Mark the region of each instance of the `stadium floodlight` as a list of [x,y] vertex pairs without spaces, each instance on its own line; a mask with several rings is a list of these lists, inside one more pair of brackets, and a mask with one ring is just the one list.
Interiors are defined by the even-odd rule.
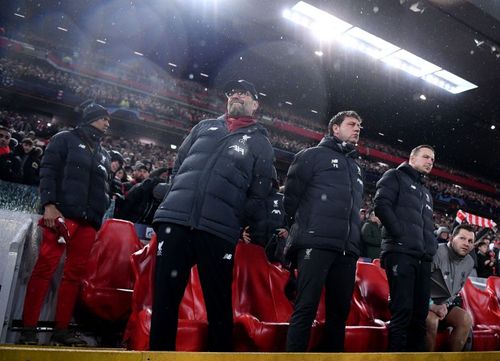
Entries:
[[329,40],[351,28],[352,25],[328,13],[305,2],[300,1],[289,10],[288,9],[283,12],[283,17],[284,17],[298,24],[310,29],[314,35],[324,40]]
[[[351,47],[385,63],[422,79],[451,93],[456,94],[478,87],[459,76],[453,74],[430,62],[389,42],[350,24],[330,14],[303,1],[299,1],[290,9],[283,10],[283,17],[308,29],[322,40],[331,40],[335,39],[347,46]],[[316,56],[321,56],[322,52],[315,51]]]
[[202,73],[201,71],[200,76],[207,78],[209,77],[209,75],[205,73]]
[[68,32],[68,29],[58,26],[57,29],[65,32]]
[[262,96],[267,96],[267,94],[265,93],[260,92],[258,93]]
[[433,84],[454,94],[457,94],[468,90],[477,88],[478,86],[460,77],[445,70],[441,70],[423,77],[422,78],[428,82]]
[[103,44],[106,44],[106,41],[105,40],[97,39],[96,38],[96,42]]
[[25,15],[18,13],[14,13],[14,15],[21,18],[25,18]]
[[141,56],[143,56],[143,53],[136,51],[132,52],[136,55]]
[[345,45],[356,48],[358,50],[376,59],[379,59],[389,55],[400,49],[396,46],[380,38],[357,27],[353,27],[343,34],[342,35],[341,40]]
[[426,75],[442,69],[438,66],[433,64],[403,49],[401,49],[381,59],[382,61],[387,63],[408,73],[417,77],[422,77]]

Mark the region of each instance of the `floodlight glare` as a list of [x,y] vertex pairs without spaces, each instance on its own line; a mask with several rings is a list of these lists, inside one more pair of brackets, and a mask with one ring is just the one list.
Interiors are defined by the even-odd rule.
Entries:
[[[346,46],[350,47],[414,76],[421,78],[427,82],[454,94],[477,88],[477,86],[458,76],[451,73],[432,63],[427,61],[376,36],[350,24],[326,12],[303,1],[299,1],[290,9],[283,10],[283,17],[310,30],[316,36],[322,40],[338,40]],[[321,56],[322,52],[316,50],[315,55]]]
[[389,55],[381,59],[382,61],[387,63],[406,72],[415,76],[419,77],[441,70],[441,68],[411,53],[403,49],[400,50]]
[[471,83],[464,79],[445,70],[441,70],[431,74],[438,80],[436,85],[454,94],[460,93],[468,90],[477,88],[477,85]]
[[342,35],[342,41],[347,45],[354,44],[357,49],[376,59],[379,59],[395,52],[400,49],[398,47],[384,40],[361,29],[357,27],[353,27],[346,32]]

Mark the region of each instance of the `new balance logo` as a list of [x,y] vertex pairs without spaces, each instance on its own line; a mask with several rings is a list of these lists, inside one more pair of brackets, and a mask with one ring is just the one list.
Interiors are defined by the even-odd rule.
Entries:
[[83,144],[80,144],[77,146],[83,149],[86,149],[86,146]]
[[222,259],[231,260],[232,258],[232,254],[227,253],[227,254],[224,255]]
[[332,159],[331,161],[332,167],[337,168],[339,168],[338,161],[338,159]]
[[279,210],[274,209],[271,213],[273,214],[277,214],[281,215],[281,211]]
[[242,154],[243,156],[245,153],[245,149],[237,145],[233,145],[228,148],[231,149],[232,149],[237,152]]

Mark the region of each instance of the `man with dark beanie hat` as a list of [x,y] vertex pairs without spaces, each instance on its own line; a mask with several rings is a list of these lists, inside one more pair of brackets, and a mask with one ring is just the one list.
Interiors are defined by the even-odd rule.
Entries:
[[66,255],[62,280],[59,288],[55,319],[55,330],[50,341],[54,345],[83,346],[87,344],[73,332],[68,330],[68,325],[71,319],[81,281],[86,269],[86,263],[104,214],[109,205],[108,193],[110,174],[110,161],[108,153],[101,146],[101,140],[109,127],[110,117],[107,109],[91,101],[87,101],[80,106],[81,120],[77,128],[67,131],[62,131],[52,137],[43,156],[40,167],[40,188],[41,204],[44,210],[43,217],[39,223],[42,228],[42,239],[39,256],[32,273],[27,288],[23,313],[23,327],[20,343],[27,344],[37,344],[36,327],[44,299],[49,288],[49,284],[64,251]]

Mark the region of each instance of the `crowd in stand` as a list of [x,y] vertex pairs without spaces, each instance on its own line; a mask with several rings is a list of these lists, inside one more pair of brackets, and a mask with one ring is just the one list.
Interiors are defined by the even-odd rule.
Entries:
[[[66,127],[51,123],[51,119],[47,116],[31,112],[24,113],[5,110],[0,110],[0,116],[3,124],[8,126],[14,130],[13,137],[19,143],[14,148],[20,149],[22,140],[27,137],[32,139],[36,152],[41,154],[50,137],[58,131]],[[146,161],[151,165],[150,170],[166,167],[171,169],[175,156],[175,151],[162,145],[146,144],[121,138],[106,137],[103,144],[106,148],[120,152],[124,159],[124,171],[130,176],[136,163]],[[487,208],[493,216],[500,207],[500,201],[492,197],[469,190],[433,177],[429,177],[427,184],[435,196],[452,197],[459,206],[470,205],[479,205]],[[273,131],[270,135],[270,140],[275,147],[295,153],[314,144],[290,138]],[[391,167],[387,164],[373,160],[360,158],[359,161],[365,171],[379,176]],[[449,222],[440,221],[436,224],[450,226]],[[369,204],[364,208],[371,208]]]

